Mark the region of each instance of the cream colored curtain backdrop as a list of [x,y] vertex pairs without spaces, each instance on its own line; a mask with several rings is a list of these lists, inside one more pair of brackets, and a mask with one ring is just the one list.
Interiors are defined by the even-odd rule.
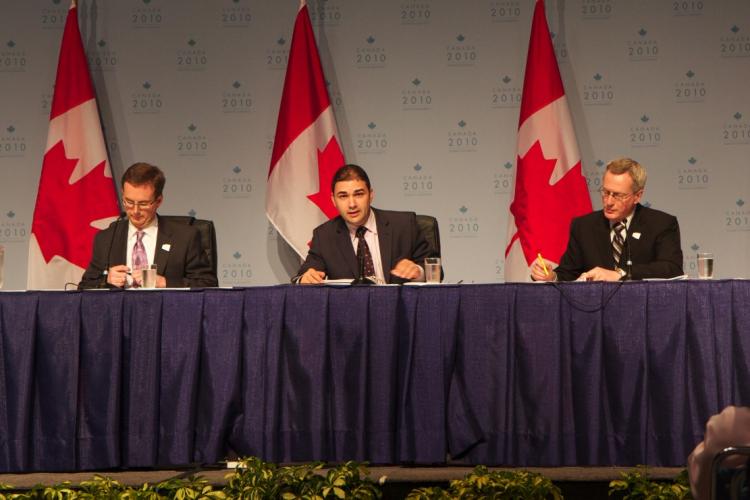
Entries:
[[[508,207],[511,196],[517,122],[533,0],[311,0],[309,4],[347,159],[365,166],[373,179],[377,206],[432,214],[439,218],[447,281],[501,282]],[[219,233],[219,281],[224,286],[284,283],[297,266],[293,256],[269,227],[264,215],[265,182],[297,0],[79,0],[80,21],[116,177],[133,161],[150,161],[162,167],[168,175],[163,212],[214,219]],[[631,155],[650,169],[645,202],[679,216],[688,273],[695,275],[695,251],[714,251],[718,277],[750,277],[750,3],[744,0],[548,0],[547,10],[595,208],[601,205],[596,193],[604,162],[616,156]],[[29,233],[47,130],[50,100],[67,0],[0,1],[0,245],[5,245],[5,289],[24,288]]]

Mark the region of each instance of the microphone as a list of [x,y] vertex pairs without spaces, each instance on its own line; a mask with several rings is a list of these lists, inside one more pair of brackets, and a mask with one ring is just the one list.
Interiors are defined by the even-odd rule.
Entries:
[[366,277],[365,276],[365,261],[364,252],[358,252],[358,278],[352,281],[351,285],[374,285],[375,283],[374,281]]
[[102,273],[101,280],[97,288],[107,288],[107,283],[108,271],[110,266],[111,260],[111,253],[113,246],[114,240],[121,222],[125,216],[125,212],[120,212],[120,213],[114,223],[114,228],[111,235],[108,248],[107,255],[106,265]]
[[624,244],[626,248],[626,257],[627,255],[625,269],[626,274],[625,275],[624,280],[627,281],[633,280],[632,273],[632,268],[633,262],[632,262],[628,228],[626,225]]

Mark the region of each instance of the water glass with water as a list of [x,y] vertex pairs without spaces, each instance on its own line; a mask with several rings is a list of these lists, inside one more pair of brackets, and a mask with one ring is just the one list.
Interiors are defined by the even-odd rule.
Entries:
[[714,257],[712,253],[706,252],[701,252],[697,254],[697,259],[698,279],[712,279],[714,272]]
[[425,259],[424,263],[425,277],[425,281],[428,283],[440,283],[441,279],[441,259],[438,257],[430,257]]

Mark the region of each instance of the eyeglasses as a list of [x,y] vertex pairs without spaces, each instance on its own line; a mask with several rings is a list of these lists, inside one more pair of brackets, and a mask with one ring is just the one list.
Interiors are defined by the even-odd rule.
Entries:
[[603,200],[611,196],[615,201],[619,202],[623,202],[629,198],[636,193],[620,193],[612,192],[603,188],[601,188],[598,190]]
[[136,202],[126,198],[122,198],[123,205],[128,209],[132,209],[136,207],[140,209],[146,209],[151,207],[157,200],[143,201]]

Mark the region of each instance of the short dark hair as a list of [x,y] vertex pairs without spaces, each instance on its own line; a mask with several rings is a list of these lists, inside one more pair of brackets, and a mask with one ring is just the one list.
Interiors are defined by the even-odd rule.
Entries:
[[346,164],[338,169],[335,173],[331,182],[331,190],[334,194],[336,183],[341,181],[356,180],[364,181],[368,189],[371,190],[370,180],[367,174],[363,168],[354,164]]
[[162,170],[155,166],[144,162],[137,162],[130,166],[123,175],[121,181],[122,188],[126,182],[134,186],[140,186],[148,184],[153,186],[156,198],[161,197],[166,181],[165,176]]

